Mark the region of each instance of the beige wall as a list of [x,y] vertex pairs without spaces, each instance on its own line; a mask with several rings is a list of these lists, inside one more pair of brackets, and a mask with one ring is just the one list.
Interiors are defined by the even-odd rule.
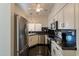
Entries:
[[[79,4],[55,4],[54,7],[53,7],[51,12],[48,18],[48,26],[50,29],[50,24],[55,21],[58,20],[58,28],[61,29],[76,29],[77,30],[76,35],[77,33],[77,40],[76,38],[77,46],[77,51],[79,51],[79,25],[78,27],[79,23]],[[64,22],[64,28],[62,25]],[[77,55],[79,55],[79,52],[77,52]],[[73,51],[72,52],[73,54]],[[71,52],[70,51],[70,53],[71,53]],[[74,52],[74,54],[75,54],[75,53]]]

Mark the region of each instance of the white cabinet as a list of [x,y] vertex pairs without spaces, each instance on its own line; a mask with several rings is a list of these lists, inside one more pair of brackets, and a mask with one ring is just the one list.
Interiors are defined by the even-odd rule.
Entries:
[[[60,11],[54,14],[54,17],[52,18],[52,22],[53,22],[57,20],[58,21],[58,27],[59,29],[75,29],[75,14],[74,14],[75,13],[75,7],[74,4],[71,3],[64,6],[65,7],[58,11]],[[52,11],[55,12],[55,11]],[[54,20],[53,20],[54,19]]]
[[58,18],[57,16],[58,22],[58,29],[63,29],[64,25],[63,24],[63,9],[57,14]]
[[34,24],[33,23],[29,23],[28,26],[28,31],[35,31]]
[[68,4],[63,8],[61,9],[63,10],[61,10],[57,13],[55,17],[52,18],[56,20],[53,21],[58,21],[58,29],[75,29],[74,24],[75,24],[75,20],[74,15],[75,17],[74,10],[75,12],[74,8],[74,4]]
[[38,24],[40,23],[36,24],[35,25],[35,31],[41,31],[42,25],[43,24]]
[[57,14],[54,18],[55,20],[53,21],[58,21],[58,17]]
[[37,23],[29,23],[28,26],[28,31],[41,31],[42,25],[43,24]]
[[29,36],[28,43],[29,47],[34,45],[38,44],[38,35],[33,35],[35,36]]
[[63,50],[63,55],[66,56],[76,56],[76,51],[74,50]]
[[65,6],[64,11],[64,22],[65,26],[64,29],[74,29],[74,4],[69,4]]
[[28,43],[29,47],[34,46],[32,45],[43,44],[47,44],[47,35],[34,35],[32,36],[28,36]]

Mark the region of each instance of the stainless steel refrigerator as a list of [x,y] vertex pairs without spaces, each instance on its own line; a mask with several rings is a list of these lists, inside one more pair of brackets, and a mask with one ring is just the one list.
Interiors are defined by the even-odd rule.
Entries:
[[17,16],[17,55],[21,56],[25,56],[28,55],[28,50],[27,52],[28,48],[27,39],[28,35],[27,22],[28,21],[24,18],[20,16]]

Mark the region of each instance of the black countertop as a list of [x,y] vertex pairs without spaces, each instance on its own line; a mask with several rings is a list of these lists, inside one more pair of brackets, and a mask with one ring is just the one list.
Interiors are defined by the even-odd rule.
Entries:
[[48,34],[48,32],[46,31],[29,31],[29,33],[33,33],[42,34]]

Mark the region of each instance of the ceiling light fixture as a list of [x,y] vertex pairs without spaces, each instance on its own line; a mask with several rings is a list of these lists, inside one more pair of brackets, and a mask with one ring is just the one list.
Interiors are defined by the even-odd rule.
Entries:
[[40,12],[41,10],[40,9],[36,9],[36,12]]
[[40,7],[40,4],[37,4],[36,8],[36,12],[39,12],[44,9]]

